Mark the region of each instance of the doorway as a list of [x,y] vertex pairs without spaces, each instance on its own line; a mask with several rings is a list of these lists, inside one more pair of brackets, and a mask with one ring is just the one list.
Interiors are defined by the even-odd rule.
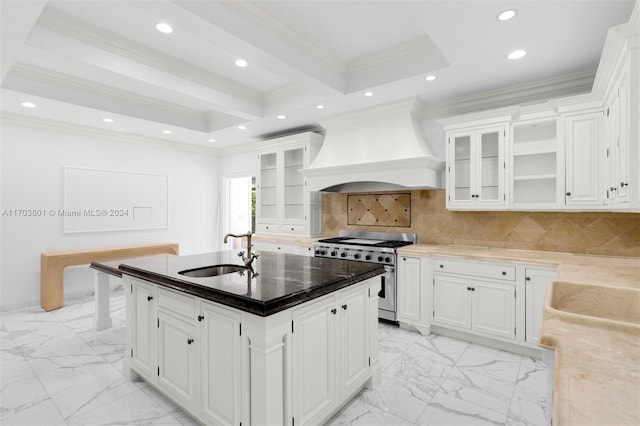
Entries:
[[[223,178],[223,193],[224,201],[223,226],[222,231],[223,235],[228,233],[243,234],[248,231],[255,232],[255,204],[256,182],[255,176],[242,176],[240,177],[227,177]],[[243,240],[236,238],[229,238],[227,243],[223,247],[224,250],[240,248]]]

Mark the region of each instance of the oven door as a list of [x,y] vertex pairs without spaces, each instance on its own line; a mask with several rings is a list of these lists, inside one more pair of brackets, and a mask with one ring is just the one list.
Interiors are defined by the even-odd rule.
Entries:
[[385,266],[385,272],[381,277],[381,288],[378,294],[379,296],[378,304],[379,310],[379,318],[396,322],[396,289],[395,268],[392,266]]

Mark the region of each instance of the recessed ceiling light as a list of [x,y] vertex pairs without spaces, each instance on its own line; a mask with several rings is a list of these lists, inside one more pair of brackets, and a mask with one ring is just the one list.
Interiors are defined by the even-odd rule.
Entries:
[[434,75],[427,75],[425,78],[426,81],[432,81],[436,79],[437,77]]
[[523,50],[516,50],[512,52],[508,55],[509,60],[510,59],[519,59],[523,57],[527,54],[527,52]]
[[216,142],[216,139],[210,138],[212,139],[208,139],[208,142],[212,142],[210,143]]
[[324,109],[324,105],[320,104],[319,104],[315,106],[317,107],[315,108],[320,109]]
[[239,125],[237,128],[240,130],[246,130],[247,128],[247,127],[243,125]]
[[278,115],[277,118],[282,120],[286,119],[286,116],[284,115]]
[[170,134],[173,133],[169,130],[163,130],[162,133],[166,134]]
[[248,62],[246,60],[242,59],[238,59],[235,61],[235,65],[239,67],[243,68],[248,66]]
[[516,16],[517,12],[518,11],[514,9],[510,9],[504,11],[499,14],[498,13],[497,19],[501,21],[506,21],[511,19]]
[[373,92],[372,91],[368,91],[364,93],[364,96],[369,97],[373,96]]
[[156,29],[160,32],[167,34],[169,34],[173,32],[173,28],[168,24],[163,22],[156,24]]
[[103,118],[102,121],[106,123],[113,123],[114,121],[113,119],[109,118]]
[[26,101],[21,103],[22,106],[28,108],[35,108],[36,106],[35,104],[31,102]]

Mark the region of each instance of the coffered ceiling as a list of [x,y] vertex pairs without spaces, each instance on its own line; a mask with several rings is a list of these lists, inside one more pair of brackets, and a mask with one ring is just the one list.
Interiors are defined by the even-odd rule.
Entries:
[[[2,110],[4,115],[33,117],[175,142],[222,148],[256,141],[268,135],[318,126],[323,117],[415,95],[426,103],[429,113],[435,116],[589,91],[609,27],[629,21],[634,0],[504,1],[465,0],[397,1],[329,1],[234,1],[2,0]],[[505,9],[517,9],[515,18],[501,23],[496,16]],[[513,61],[506,56],[515,49],[527,50],[526,57]],[[156,30],[157,23],[169,23],[174,31],[167,35]],[[234,65],[237,59],[247,60],[246,68]],[[35,109],[21,106],[24,101],[35,103]],[[431,82],[424,79],[430,74],[438,77]]]

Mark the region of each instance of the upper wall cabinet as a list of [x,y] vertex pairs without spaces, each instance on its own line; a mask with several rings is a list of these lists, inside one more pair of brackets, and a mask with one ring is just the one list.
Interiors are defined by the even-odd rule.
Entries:
[[555,115],[548,117],[539,117],[519,120],[511,125],[510,163],[508,168],[510,171],[509,188],[511,207],[518,209],[555,209],[562,201],[562,196],[560,189],[563,184],[563,175],[562,158],[558,138],[558,119]]
[[506,122],[487,125],[479,124],[474,127],[461,129],[447,128],[447,208],[476,210],[481,209],[506,209],[507,201],[505,189],[505,146],[508,124]]
[[603,136],[602,127],[603,111],[595,111],[572,115],[564,116],[566,165],[565,169],[566,185],[565,202],[567,207],[601,206],[603,202],[600,180],[602,175],[600,148]]
[[321,195],[317,192],[311,192],[306,189],[306,182],[299,170],[306,168],[316,155],[322,143],[322,135],[310,132],[270,140],[268,146],[258,152],[256,206],[256,232],[261,233],[312,236],[321,235]]
[[640,92],[640,28],[636,21],[610,28],[591,93],[550,100],[536,105],[510,107],[439,120],[446,132],[447,152],[447,208],[453,210],[483,210],[640,211],[640,141]]

